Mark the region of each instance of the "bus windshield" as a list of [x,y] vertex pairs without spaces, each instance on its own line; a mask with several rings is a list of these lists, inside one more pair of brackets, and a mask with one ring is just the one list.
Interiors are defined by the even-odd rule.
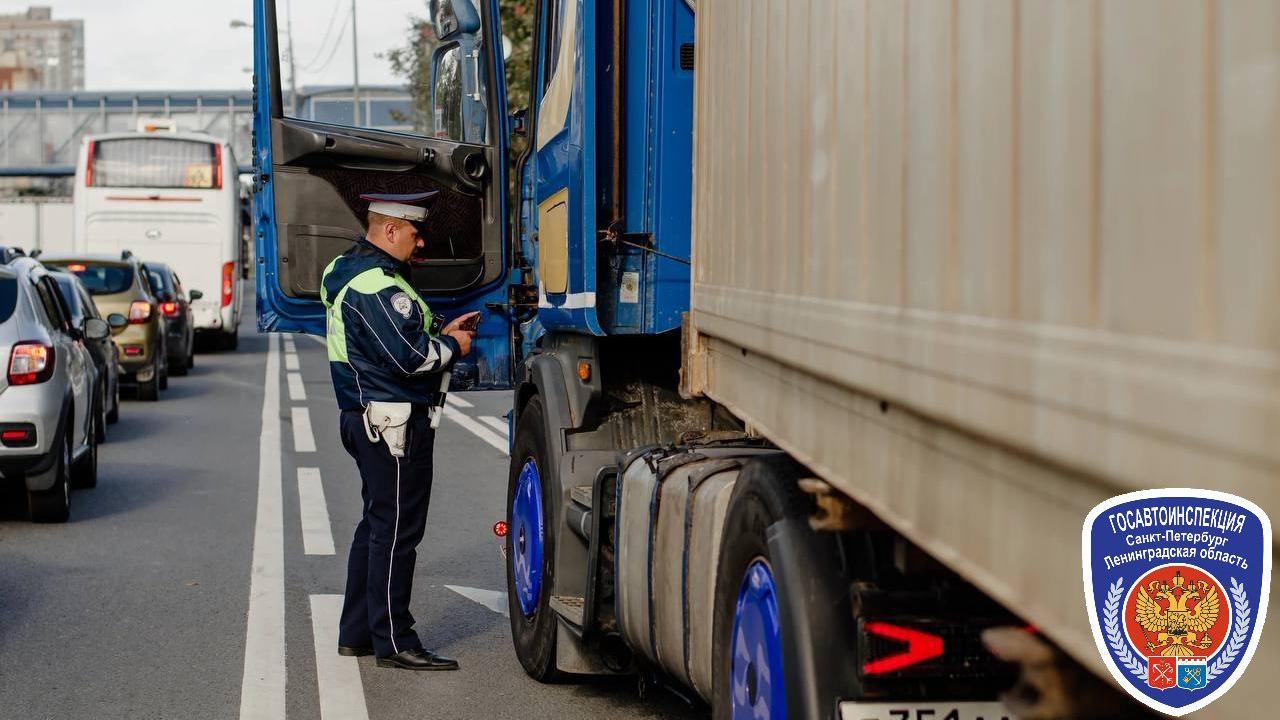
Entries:
[[201,141],[152,137],[99,140],[93,143],[90,152],[87,184],[91,187],[216,189],[221,187],[219,147],[215,144]]

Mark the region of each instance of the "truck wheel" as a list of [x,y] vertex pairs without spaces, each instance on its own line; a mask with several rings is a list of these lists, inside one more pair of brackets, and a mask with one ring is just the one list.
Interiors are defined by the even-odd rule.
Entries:
[[67,521],[69,517],[70,491],[70,427],[64,433],[59,454],[54,467],[55,481],[52,487],[44,491],[28,491],[28,514],[31,521],[38,523],[62,523]]
[[780,591],[772,567],[766,532],[778,520],[810,514],[813,502],[795,486],[795,461],[784,457],[755,460],[745,465],[736,482],[726,515],[715,593],[713,655],[713,715],[716,720],[747,718],[785,719],[787,715],[787,693],[783,663],[782,619],[779,610]]
[[549,604],[554,578],[554,531],[548,528],[552,498],[548,494],[544,474],[548,470],[545,425],[541,399],[535,396],[526,406],[518,421],[511,459],[507,499],[508,531],[506,540],[508,601],[513,643],[518,659],[528,675],[541,682],[551,682],[559,676],[555,664],[557,619]]

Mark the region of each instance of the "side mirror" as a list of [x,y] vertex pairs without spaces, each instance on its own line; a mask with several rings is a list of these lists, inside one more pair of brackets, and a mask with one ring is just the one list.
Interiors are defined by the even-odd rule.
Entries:
[[190,301],[196,301],[202,299],[204,296],[203,292],[197,289],[193,289],[189,291],[189,297]]
[[124,329],[128,327],[128,320],[123,314],[117,313],[112,313],[107,316],[106,321],[112,335],[119,335]]
[[111,328],[107,321],[97,318],[85,318],[83,325],[83,334],[86,339],[94,341],[99,341],[107,338],[111,332]]
[[528,117],[528,108],[520,108],[511,114],[509,118],[509,134],[521,137],[526,137],[528,133],[527,121]]
[[481,26],[481,19],[475,5],[469,0],[429,0],[429,12],[436,37],[442,41],[446,41],[459,34],[472,34],[478,32]]

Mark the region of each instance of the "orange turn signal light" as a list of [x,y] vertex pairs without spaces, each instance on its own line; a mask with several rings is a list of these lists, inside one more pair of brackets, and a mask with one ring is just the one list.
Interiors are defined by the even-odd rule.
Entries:
[[592,376],[592,368],[590,362],[586,361],[579,361],[577,366],[578,374],[581,381],[585,382],[589,382]]

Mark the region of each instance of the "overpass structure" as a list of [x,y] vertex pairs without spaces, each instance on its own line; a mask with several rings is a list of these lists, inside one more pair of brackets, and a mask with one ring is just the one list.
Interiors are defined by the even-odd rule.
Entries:
[[[253,93],[248,90],[171,90],[126,91],[20,92],[0,93],[0,177],[59,177],[73,174],[81,139],[85,134],[136,130],[140,120],[158,118],[175,119],[179,130],[206,133],[229,140],[242,169],[251,164]],[[360,99],[365,126],[395,130],[412,131],[412,99],[407,89],[400,86],[361,86]],[[354,114],[351,88],[340,86],[301,87],[298,99],[298,117],[329,122],[350,122]]]

